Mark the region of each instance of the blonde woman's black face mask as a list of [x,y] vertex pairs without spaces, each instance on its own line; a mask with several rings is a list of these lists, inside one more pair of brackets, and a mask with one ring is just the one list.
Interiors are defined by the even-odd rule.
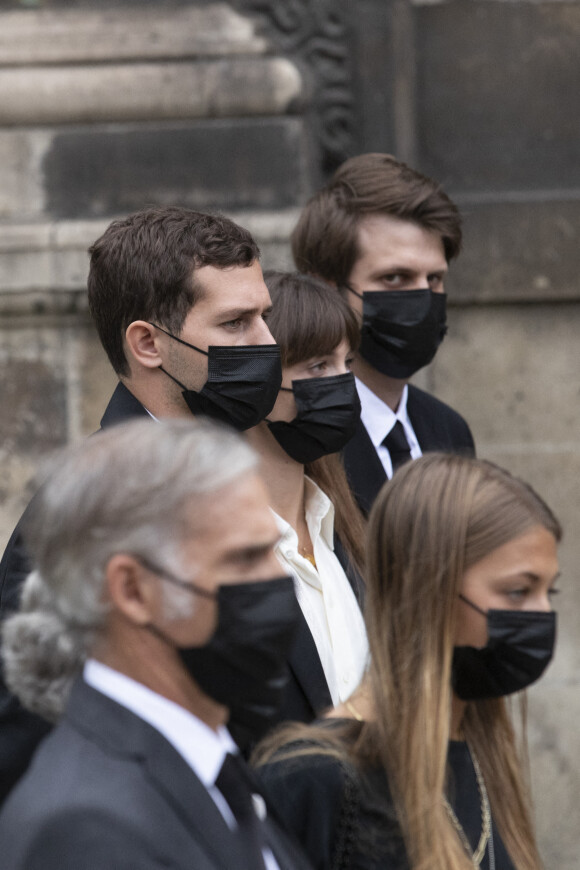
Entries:
[[539,679],[551,660],[556,640],[556,616],[555,612],[493,609],[484,611],[460,593],[460,598],[487,620],[488,641],[484,647],[456,646],[454,650],[452,670],[452,683],[456,696],[465,701],[505,696],[524,689]]

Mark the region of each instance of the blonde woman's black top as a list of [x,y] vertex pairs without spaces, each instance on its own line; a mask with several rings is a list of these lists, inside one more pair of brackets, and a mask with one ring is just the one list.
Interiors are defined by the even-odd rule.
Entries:
[[[301,742],[294,747],[301,753],[288,759],[270,762],[257,771],[272,805],[283,822],[297,838],[310,860],[314,870],[409,870],[405,848],[391,798],[385,773],[382,768],[361,769],[346,761],[320,751],[310,752],[317,745]],[[449,748],[450,781],[448,797],[473,849],[477,848],[481,830],[481,813],[480,798],[475,771],[468,747],[464,742],[452,741]],[[494,862],[490,865],[489,845],[479,866],[483,870],[516,870],[504,846],[496,826],[492,822]],[[335,727],[344,720],[325,721],[325,727]]]

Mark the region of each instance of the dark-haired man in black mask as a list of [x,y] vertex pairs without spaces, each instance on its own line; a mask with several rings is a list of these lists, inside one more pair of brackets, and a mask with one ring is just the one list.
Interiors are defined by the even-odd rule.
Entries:
[[250,233],[226,218],[179,208],[158,208],[137,213],[124,220],[113,222],[92,247],[88,286],[89,305],[103,346],[120,381],[103,419],[103,426],[127,416],[149,412],[153,417],[209,416],[242,431],[260,422],[272,408],[281,382],[279,352],[264,320],[271,303],[259,263],[259,251]]
[[439,400],[408,383],[410,377],[432,360],[446,332],[446,298],[443,284],[449,263],[460,251],[461,225],[457,208],[436,183],[386,154],[364,154],[346,161],[305,207],[292,237],[294,260],[301,271],[313,273],[338,287],[361,318],[362,344],[353,366],[362,407],[361,420],[356,433],[343,452],[350,484],[363,511],[368,511],[383,482],[399,465],[428,451],[439,450],[474,454],[474,442],[469,428],[460,415]]
[[[142,210],[122,220],[114,221],[92,247],[88,283],[89,304],[102,344],[120,381],[100,421],[103,429],[135,417],[152,418],[208,416],[242,431],[260,422],[273,407],[281,382],[280,354],[264,320],[271,303],[259,263],[259,250],[250,233],[227,218],[176,207],[161,207]],[[27,714],[0,683],[0,803],[27,765],[34,748],[48,726]],[[0,565],[0,617],[16,607],[29,564],[18,526],[9,542]]]

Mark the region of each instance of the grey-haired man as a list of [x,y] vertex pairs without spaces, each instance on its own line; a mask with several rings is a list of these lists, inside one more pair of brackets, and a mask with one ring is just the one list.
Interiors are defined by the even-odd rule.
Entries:
[[266,724],[268,711],[275,708],[284,680],[285,660],[298,612],[291,578],[282,576],[273,550],[278,536],[254,454],[235,434],[207,422],[175,420],[154,425],[140,420],[103,433],[68,452],[56,465],[29,512],[26,529],[35,569],[25,582],[22,609],[5,626],[4,653],[8,683],[28,707],[58,722],[0,813],[3,870],[110,870],[160,870],[163,866],[186,870],[289,870],[307,865],[271,819],[225,726],[230,719],[257,729]]

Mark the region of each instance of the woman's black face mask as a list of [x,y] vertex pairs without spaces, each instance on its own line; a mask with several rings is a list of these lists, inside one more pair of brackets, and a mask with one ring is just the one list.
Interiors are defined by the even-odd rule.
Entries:
[[436,293],[428,288],[412,290],[392,291],[367,291],[360,294],[346,284],[348,290],[362,300],[363,304],[361,333],[360,356],[381,373],[393,378],[406,379],[431,362],[447,331],[446,318],[446,293]]
[[555,612],[492,609],[484,611],[464,596],[459,595],[463,601],[485,617],[487,621],[488,639],[484,647],[459,646],[454,649],[452,669],[452,682],[454,691],[459,698],[466,701],[505,696],[524,689],[540,677],[552,658],[556,635],[556,616]]
[[285,391],[293,392],[297,409],[296,417],[291,421],[267,421],[270,431],[288,455],[296,461],[303,464],[311,462],[325,455],[340,451],[353,436],[360,416],[360,403],[353,374],[346,373],[340,375],[324,377],[299,379],[292,382],[292,389],[280,388]]

